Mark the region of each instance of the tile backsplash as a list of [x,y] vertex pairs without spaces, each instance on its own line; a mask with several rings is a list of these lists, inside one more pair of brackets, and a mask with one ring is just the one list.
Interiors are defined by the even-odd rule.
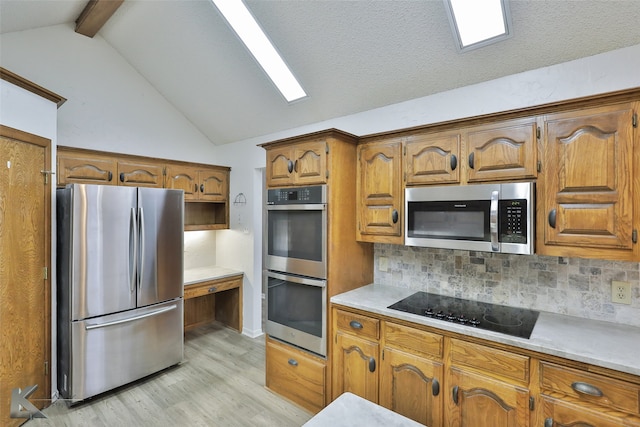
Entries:
[[[374,277],[375,283],[412,289],[492,303],[507,305],[632,325],[640,327],[640,263],[531,255],[515,255],[443,249],[423,248],[385,244],[375,244],[375,264]],[[632,305],[611,303],[611,280],[627,281],[631,283]],[[386,267],[386,271],[380,270],[382,258]]]

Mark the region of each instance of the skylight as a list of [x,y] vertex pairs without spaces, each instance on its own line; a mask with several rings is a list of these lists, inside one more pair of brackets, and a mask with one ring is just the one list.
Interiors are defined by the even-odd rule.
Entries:
[[469,50],[484,46],[510,37],[510,28],[511,22],[508,4],[508,0],[444,0],[449,18],[456,40],[456,45],[459,51]]
[[288,102],[291,102],[306,97],[307,95],[282,58],[245,5],[242,0],[211,0],[215,5],[261,66]]

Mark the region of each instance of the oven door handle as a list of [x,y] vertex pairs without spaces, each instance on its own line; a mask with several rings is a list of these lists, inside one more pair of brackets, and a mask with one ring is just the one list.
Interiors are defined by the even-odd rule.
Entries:
[[322,288],[326,288],[326,280],[322,279],[309,279],[301,277],[293,276],[285,274],[277,273],[269,271],[265,276],[295,283],[317,287]]
[[498,209],[499,191],[492,191],[491,195],[490,208],[490,229],[491,247],[492,251],[499,251],[498,234]]
[[267,211],[303,211],[307,210],[326,211],[326,204],[291,204],[289,205],[267,205]]

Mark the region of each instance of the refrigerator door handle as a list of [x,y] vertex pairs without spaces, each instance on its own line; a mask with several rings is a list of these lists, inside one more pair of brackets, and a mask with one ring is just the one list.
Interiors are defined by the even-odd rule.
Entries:
[[153,316],[161,314],[166,312],[171,311],[177,308],[176,304],[170,306],[147,313],[140,315],[132,317],[99,324],[87,324],[85,327],[86,330],[90,330],[107,327],[130,322]]
[[139,222],[139,241],[140,251],[139,258],[140,256],[139,264],[138,287],[139,292],[142,288],[143,279],[144,275],[145,257],[145,234],[144,215],[144,211],[142,207],[138,207],[139,214],[138,218]]
[[130,291],[132,294],[135,290],[136,272],[137,268],[138,238],[137,221],[135,208],[131,208],[130,227],[130,241],[129,246],[130,250],[129,257],[129,265],[130,287]]

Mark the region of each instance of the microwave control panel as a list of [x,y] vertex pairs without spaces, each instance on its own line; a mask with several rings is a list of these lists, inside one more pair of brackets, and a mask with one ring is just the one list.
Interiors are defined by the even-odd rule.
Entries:
[[516,199],[512,200],[499,200],[499,216],[500,220],[499,231],[499,241],[506,243],[518,243],[527,244],[527,226],[528,222],[527,213],[527,200],[523,199]]
[[311,186],[291,188],[285,188],[269,189],[267,196],[267,205],[284,205],[307,204],[321,204],[326,203],[326,186],[319,185],[321,186]]

